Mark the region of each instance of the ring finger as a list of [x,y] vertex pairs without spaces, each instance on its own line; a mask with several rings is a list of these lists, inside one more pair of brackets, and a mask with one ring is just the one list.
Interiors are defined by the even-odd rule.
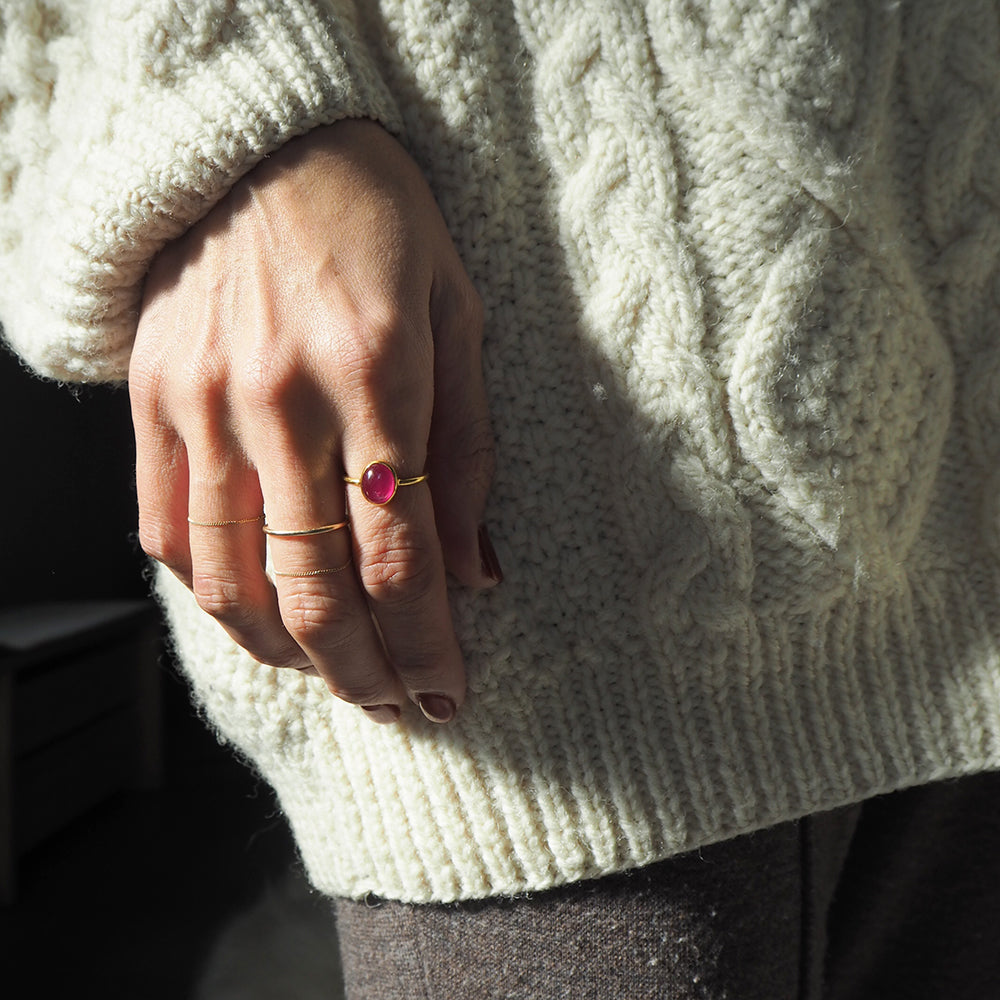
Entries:
[[[357,448],[352,441],[345,441],[345,453],[351,456],[347,467],[354,470],[348,486],[353,529],[359,558],[358,572],[377,621],[393,668],[411,698],[432,721],[448,722],[462,703],[465,691],[464,667],[451,620],[443,559],[437,534],[430,491],[419,466],[408,467],[403,459],[392,461],[397,450],[385,443],[364,442]],[[382,491],[364,489],[364,471],[375,466]],[[364,466],[364,460],[352,456],[391,456]]]

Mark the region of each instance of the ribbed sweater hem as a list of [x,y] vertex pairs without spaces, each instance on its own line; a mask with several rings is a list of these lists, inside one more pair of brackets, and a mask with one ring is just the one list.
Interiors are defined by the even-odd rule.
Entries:
[[[412,902],[445,901],[522,893],[641,866],[710,843],[917,784],[1000,768],[1000,645],[998,608],[982,609],[964,578],[940,575],[921,589],[904,584],[892,595],[840,601],[822,615],[790,620],[758,616],[726,634],[665,637],[663,656],[640,687],[606,663],[601,670],[569,670],[576,697],[562,700],[556,691],[512,691],[501,701],[472,696],[455,724],[435,728],[412,711],[399,726],[373,728],[357,709],[335,702],[317,681],[254,665],[218,647],[206,657],[206,623],[194,620],[186,595],[169,582],[164,589],[196,692],[220,730],[252,760],[280,795],[313,883],[330,895],[360,897],[370,894]],[[991,591],[1000,595],[1000,572]]]

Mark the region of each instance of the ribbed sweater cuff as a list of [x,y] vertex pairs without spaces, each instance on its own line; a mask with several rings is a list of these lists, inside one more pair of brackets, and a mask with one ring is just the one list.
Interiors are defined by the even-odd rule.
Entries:
[[[242,0],[210,25],[180,23],[186,18],[197,20],[203,12],[174,13],[174,39],[138,4],[123,21],[107,25],[109,52],[93,51],[83,67],[68,65],[57,77],[53,101],[45,116],[51,144],[40,170],[22,170],[9,203],[10,220],[0,244],[5,279],[0,290],[0,312],[8,340],[42,374],[69,381],[121,380],[126,375],[144,274],[157,251],[205,215],[245,172],[293,136],[346,117],[370,117],[399,132],[398,113],[353,25],[353,4],[292,0],[270,5]],[[200,27],[208,37],[200,50],[196,34]]]

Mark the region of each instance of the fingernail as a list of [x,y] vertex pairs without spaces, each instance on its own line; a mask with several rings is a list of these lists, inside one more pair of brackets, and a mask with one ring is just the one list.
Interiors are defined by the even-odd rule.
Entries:
[[437,694],[422,694],[417,697],[417,702],[423,714],[429,721],[442,724],[449,722],[456,715],[456,706],[453,700],[445,695]]
[[485,575],[497,583],[503,582],[503,572],[496,553],[491,541],[485,524],[480,524],[478,531],[478,539],[482,570]]
[[400,717],[401,711],[398,706],[390,704],[385,705],[367,706],[361,706],[362,708],[374,722],[382,724],[388,724],[396,722]]

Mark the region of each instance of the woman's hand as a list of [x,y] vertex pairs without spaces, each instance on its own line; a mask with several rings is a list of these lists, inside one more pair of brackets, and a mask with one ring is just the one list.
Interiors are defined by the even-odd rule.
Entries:
[[[500,577],[494,556],[479,527],[492,472],[492,443],[480,364],[481,308],[428,187],[413,161],[378,124],[348,119],[293,141],[253,170],[209,216],[160,254],[149,273],[130,371],[142,547],[181,578],[236,642],[262,663],[317,672],[336,696],[366,708],[377,721],[393,721],[408,697],[436,722],[449,720],[463,700],[466,678],[446,599],[445,569],[469,587],[489,587]],[[425,482],[403,486],[384,507],[369,502],[343,476],[359,477],[374,460],[388,462],[403,479],[429,474]],[[295,531],[350,521],[350,529],[270,539],[274,582],[265,574],[264,508],[270,529]]]

